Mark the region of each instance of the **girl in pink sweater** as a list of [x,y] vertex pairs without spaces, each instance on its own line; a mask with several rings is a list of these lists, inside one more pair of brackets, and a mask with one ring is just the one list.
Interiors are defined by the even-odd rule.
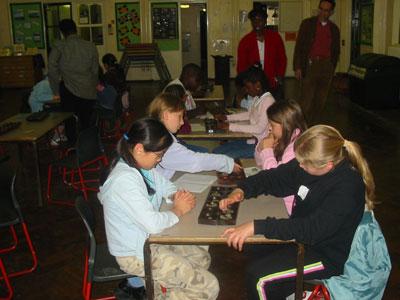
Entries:
[[[221,129],[238,132],[250,133],[255,137],[247,141],[241,140],[233,140],[214,149],[213,153],[221,154],[225,154],[233,158],[253,158],[254,156],[255,144],[269,134],[269,125],[266,113],[267,108],[273,104],[276,101],[269,91],[270,87],[269,82],[262,68],[261,64],[257,62],[251,67],[244,71],[243,80],[247,90],[247,93],[255,99],[247,112],[233,114],[228,116],[222,115],[215,115],[215,119],[223,122],[218,123],[218,127]],[[238,121],[248,121],[248,124],[239,124]]]
[[[254,154],[257,164],[262,166],[264,170],[275,168],[280,165],[288,162],[295,157],[294,148],[294,144],[298,136],[308,128],[304,120],[303,114],[299,105],[295,100],[289,99],[276,102],[267,109],[267,113],[271,134],[264,138],[258,143]],[[294,196],[293,195],[284,198],[285,205],[289,214],[291,214]]]

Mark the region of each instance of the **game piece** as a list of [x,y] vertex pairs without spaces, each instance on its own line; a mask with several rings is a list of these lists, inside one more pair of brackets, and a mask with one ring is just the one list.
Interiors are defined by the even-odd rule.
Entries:
[[[244,170],[242,169],[241,171],[237,172],[233,172],[229,174],[224,172],[217,172],[218,182],[219,184],[226,185],[235,185],[240,181],[246,178],[246,176]],[[240,161],[240,159],[235,159],[235,163],[242,165]]]
[[227,210],[223,211],[219,208],[219,201],[225,198],[233,191],[234,187],[212,186],[209,192],[198,219],[198,224],[213,225],[235,225],[239,206],[239,202],[234,204],[230,205]]

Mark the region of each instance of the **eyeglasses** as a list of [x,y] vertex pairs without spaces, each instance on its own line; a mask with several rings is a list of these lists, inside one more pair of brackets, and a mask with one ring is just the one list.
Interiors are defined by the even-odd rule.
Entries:
[[154,152],[152,152],[156,155],[157,159],[161,159],[160,160],[162,159],[165,152],[158,153]]

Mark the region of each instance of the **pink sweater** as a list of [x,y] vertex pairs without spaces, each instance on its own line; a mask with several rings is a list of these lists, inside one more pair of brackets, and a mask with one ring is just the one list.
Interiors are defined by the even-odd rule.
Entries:
[[[270,105],[272,105],[275,101],[272,95],[268,92],[260,96],[255,98],[252,105],[247,112],[240,113],[229,115],[227,117],[227,121],[231,122],[240,121],[248,121],[251,123],[249,125],[245,125],[232,123],[229,124],[229,130],[236,132],[241,132],[253,134],[257,139],[259,141],[265,137],[269,135],[269,124],[267,115],[266,111]],[[248,140],[248,144],[255,142],[251,140]]]
[[[300,134],[300,130],[296,129],[292,135],[290,144],[286,148],[283,153],[281,161],[278,162],[275,158],[273,148],[268,148],[264,149],[260,152],[257,151],[258,143],[255,151],[255,157],[257,165],[261,165],[265,171],[266,170],[278,167],[279,165],[287,163],[295,157],[294,144],[297,138]],[[285,205],[287,209],[289,215],[291,214],[294,197],[293,195],[284,198]]]

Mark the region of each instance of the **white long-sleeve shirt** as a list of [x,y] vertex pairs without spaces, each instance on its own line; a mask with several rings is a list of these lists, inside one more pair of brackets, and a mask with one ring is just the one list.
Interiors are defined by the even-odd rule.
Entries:
[[173,183],[166,179],[153,168],[147,172],[156,193],[150,198],[143,178],[139,171],[131,167],[121,160],[116,165],[101,188],[98,197],[103,206],[106,232],[109,250],[112,255],[121,257],[130,256],[134,256],[143,261],[143,245],[150,234],[158,233],[174,225],[179,222],[179,218],[171,211],[163,212],[159,212],[162,199],[170,196],[176,193],[177,189]]
[[173,143],[165,153],[161,161],[156,168],[163,176],[169,179],[173,176],[176,171],[180,171],[192,173],[197,173],[197,172],[214,170],[222,172],[231,173],[234,167],[234,160],[226,155],[194,152],[190,150],[178,142],[176,138],[172,135],[173,139]]

